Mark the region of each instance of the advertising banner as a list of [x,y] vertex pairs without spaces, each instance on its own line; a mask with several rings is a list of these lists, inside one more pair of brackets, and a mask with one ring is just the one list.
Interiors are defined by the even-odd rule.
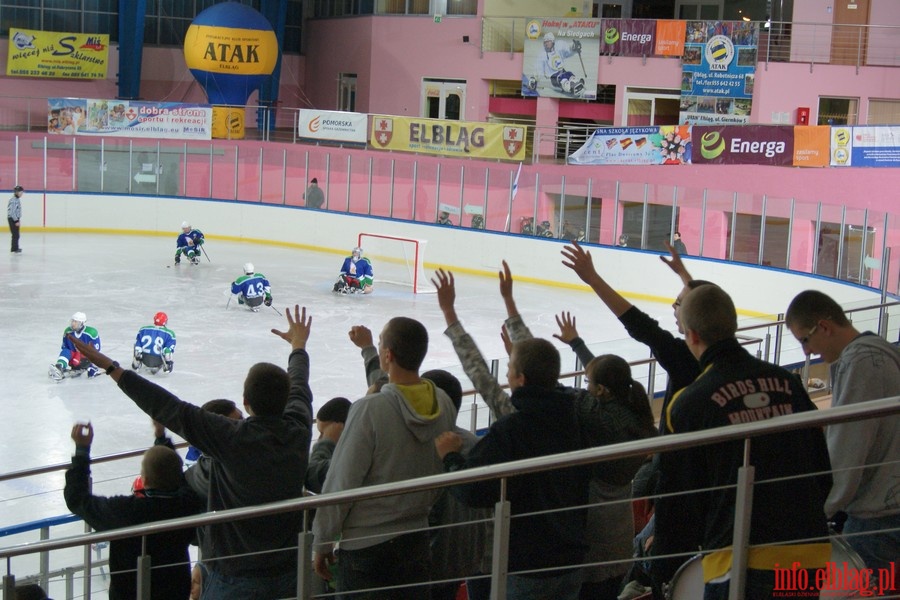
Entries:
[[812,167],[826,166],[824,161],[827,150],[827,129],[821,127],[769,126],[692,126],[696,142],[693,152],[692,161],[696,164],[727,164]]
[[373,115],[370,144],[376,149],[381,149],[449,156],[522,161],[525,157],[525,139],[528,126],[445,120],[377,115]]
[[602,19],[601,26],[603,33],[599,52],[604,55],[612,55],[637,57],[654,55],[656,46],[656,21],[644,19]]
[[524,45],[522,85],[522,96],[559,98],[596,99],[599,67],[601,20],[592,19],[534,18],[527,21]]
[[831,128],[830,152],[831,156],[830,165],[835,166],[876,167],[900,167],[900,126],[840,126]]
[[744,124],[749,122],[751,109],[757,59],[758,24],[744,21],[689,21],[686,28],[684,53],[682,57],[682,80],[681,91],[680,122],[686,124]]
[[9,28],[9,45],[6,75],[13,76],[76,79],[105,79],[107,74],[109,39],[109,35],[50,32],[45,31]]
[[691,128],[687,126],[654,126],[648,127],[605,128],[595,130],[585,144],[568,157],[568,163],[578,165],[677,165],[690,163],[692,150],[691,135]]
[[367,141],[367,115],[362,113],[300,109],[298,120],[298,138],[309,141],[327,141],[365,145]]
[[48,98],[48,134],[99,136],[118,136],[136,138],[154,138],[196,140],[210,140],[212,129],[212,106],[198,104],[95,99]]
[[684,52],[686,33],[686,21],[678,20],[658,20],[656,23],[656,41],[655,54],[661,56],[682,56]]

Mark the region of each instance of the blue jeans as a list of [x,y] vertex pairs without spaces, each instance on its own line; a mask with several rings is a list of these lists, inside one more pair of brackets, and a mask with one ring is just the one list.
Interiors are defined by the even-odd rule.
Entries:
[[[348,550],[340,549],[337,554],[337,588],[340,600],[430,600],[430,592],[427,583],[431,567],[429,539],[428,532],[424,531],[399,536],[388,541],[358,550]],[[398,588],[394,586],[422,582],[426,585]],[[394,588],[377,591],[366,592],[369,588]],[[363,590],[358,593],[354,590]]]
[[[894,569],[900,573],[900,529],[894,531],[847,537],[846,541],[860,556],[868,568],[876,570],[891,568],[891,560],[895,563]],[[894,515],[864,519],[848,516],[843,528],[844,535],[879,531],[884,529],[900,528],[900,512]]]
[[579,569],[564,571],[561,575],[550,577],[533,577],[517,575],[507,575],[507,600],[578,600],[580,592],[583,572]]
[[208,569],[204,572],[202,587],[201,600],[273,600],[287,598],[295,598],[297,593],[297,574],[295,570],[281,575],[268,577],[238,577],[228,576],[214,570]]

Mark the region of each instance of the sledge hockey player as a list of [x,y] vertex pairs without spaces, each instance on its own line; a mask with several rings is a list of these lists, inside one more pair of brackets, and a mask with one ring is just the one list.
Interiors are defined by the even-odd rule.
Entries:
[[160,370],[167,373],[172,371],[174,367],[173,355],[176,343],[175,333],[167,327],[168,316],[163,312],[158,312],[154,315],[153,324],[142,327],[137,333],[132,364],[132,370],[139,370],[143,366],[147,367],[151,374],[155,374]]
[[75,312],[72,317],[70,325],[64,330],[61,349],[57,362],[51,365],[48,373],[51,378],[59,382],[65,377],[75,377],[87,372],[88,377],[93,378],[103,373],[83,356],[68,338],[69,334],[86,343],[94,346],[98,351],[102,347],[99,335],[95,328],[86,326],[87,319],[84,312]]
[[182,224],[182,233],[177,237],[176,245],[175,264],[178,265],[181,261],[181,255],[184,254],[190,261],[193,266],[199,264],[201,253],[200,247],[204,244],[205,240],[203,233],[200,230],[192,228],[189,222],[185,221]]
[[272,306],[272,299],[270,283],[262,273],[256,273],[253,264],[249,262],[243,265],[244,274],[236,279],[232,284],[231,289],[232,294],[238,295],[238,305],[246,305],[252,312],[258,312],[261,304],[268,306]]
[[335,284],[333,290],[336,293],[346,294],[357,293],[370,294],[374,289],[374,276],[372,266],[369,260],[362,257],[362,249],[359,247],[354,247],[351,255],[344,260],[338,280]]
[[539,53],[535,63],[535,75],[529,78],[528,87],[536,91],[539,79],[549,79],[554,89],[575,97],[580,97],[584,90],[584,79],[577,78],[573,73],[565,69],[563,61],[581,52],[581,43],[578,39],[570,41],[564,40],[556,41],[555,36],[552,32],[547,32],[543,38],[543,52]]

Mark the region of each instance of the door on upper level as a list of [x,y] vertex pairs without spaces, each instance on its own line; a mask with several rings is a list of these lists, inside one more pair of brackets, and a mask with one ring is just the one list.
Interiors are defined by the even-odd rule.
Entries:
[[465,80],[455,80],[433,79],[426,78],[423,82],[422,93],[422,103],[421,116],[427,118],[454,120],[464,120],[466,85]]
[[866,53],[868,28],[866,26],[869,20],[869,0],[845,0],[834,3],[833,21],[834,25],[831,43],[831,64],[852,65],[862,66],[866,64]]

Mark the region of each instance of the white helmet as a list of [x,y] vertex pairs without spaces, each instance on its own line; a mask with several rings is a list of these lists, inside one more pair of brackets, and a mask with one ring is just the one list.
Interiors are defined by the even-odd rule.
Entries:
[[181,225],[181,228],[184,229],[190,229],[191,227],[190,223],[187,221],[183,221]]
[[253,274],[255,273],[255,269],[253,263],[248,262],[243,265],[243,269],[246,275],[247,274]]
[[[87,319],[85,313],[81,312],[77,312],[72,315],[72,328],[76,333],[80,333],[84,329]],[[80,326],[76,326],[75,323],[80,323]]]
[[551,32],[547,32],[543,37],[543,42],[555,42],[555,35]]
[[356,257],[357,258],[361,258],[363,251],[361,247],[354,247],[352,250],[352,256]]

